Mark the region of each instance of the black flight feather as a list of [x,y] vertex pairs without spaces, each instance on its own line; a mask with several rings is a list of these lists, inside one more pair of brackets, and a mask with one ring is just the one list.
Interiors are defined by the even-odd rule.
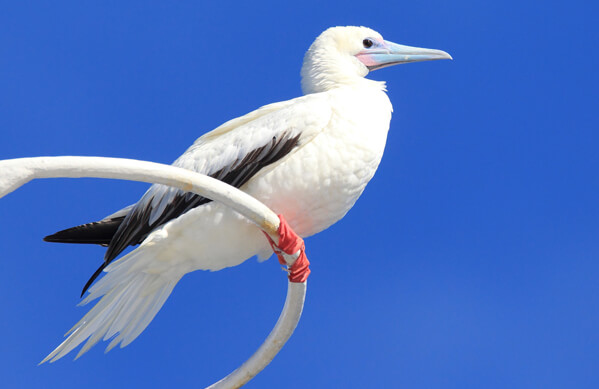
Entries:
[[47,236],[42,239],[47,242],[69,243],[86,244],[97,244],[107,246],[116,232],[119,226],[125,218],[125,216],[89,223],[66,229]]

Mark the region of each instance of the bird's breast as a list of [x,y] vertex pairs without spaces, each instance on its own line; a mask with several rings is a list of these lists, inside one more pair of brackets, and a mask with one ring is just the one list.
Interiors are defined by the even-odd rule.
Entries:
[[278,164],[264,169],[244,188],[247,192],[259,199],[276,212],[283,214],[298,234],[305,237],[322,231],[343,217],[355,203],[374,174],[382,157],[391,116],[391,106],[387,97],[382,91],[378,93],[341,93],[331,96],[332,114],[328,125],[308,143],[302,145]]

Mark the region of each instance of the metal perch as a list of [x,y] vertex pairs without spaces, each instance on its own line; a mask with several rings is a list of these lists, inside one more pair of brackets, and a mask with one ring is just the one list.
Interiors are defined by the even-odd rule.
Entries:
[[[63,156],[65,157],[41,157],[4,160],[0,161],[0,198],[32,180],[40,178],[77,178],[86,177],[105,178],[138,181],[168,185],[188,192],[192,192],[222,203],[232,208],[252,221],[267,234],[275,242],[279,242],[279,217],[262,203],[249,195],[231,186],[210,177],[184,169],[167,165],[143,161],[117,158]],[[300,319],[306,294],[306,282],[289,282],[285,304],[276,325],[259,349],[237,369],[221,380],[208,388],[239,388],[250,380],[267,366],[291,336]],[[285,255],[288,267],[292,266],[296,259]]]

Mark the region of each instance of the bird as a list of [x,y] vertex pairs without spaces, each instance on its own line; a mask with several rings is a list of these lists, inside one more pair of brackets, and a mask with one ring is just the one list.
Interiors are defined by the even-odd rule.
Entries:
[[[308,237],[326,229],[342,218],[351,209],[375,173],[383,155],[393,109],[386,92],[386,82],[364,78],[371,71],[403,63],[453,58],[444,51],[400,45],[383,39],[380,33],[366,27],[344,26],[329,28],[320,34],[306,52],[300,74],[303,96],[267,105],[245,115],[228,121],[197,139],[173,164],[218,179],[251,195],[285,218],[293,230],[301,237]],[[154,183],[137,202],[98,221],[63,230],[43,238],[50,242],[99,244],[107,247],[103,262],[83,288],[81,305],[100,299],[67,334],[67,338],[40,363],[53,362],[63,357],[85,341],[75,358],[78,358],[101,340],[110,341],[105,351],[130,344],[149,324],[163,305],[177,283],[187,273],[198,270],[215,271],[238,265],[252,257],[265,261],[273,251],[259,228],[230,208],[199,195]],[[134,250],[116,259],[127,247],[136,245]]]

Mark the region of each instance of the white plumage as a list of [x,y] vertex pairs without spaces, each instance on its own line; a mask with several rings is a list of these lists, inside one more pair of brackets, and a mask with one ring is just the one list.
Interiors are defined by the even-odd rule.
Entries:
[[[284,215],[292,228],[303,238],[325,229],[343,217],[354,204],[375,172],[383,154],[392,108],[383,83],[363,78],[369,70],[400,63],[450,57],[444,52],[397,45],[383,40],[375,31],[362,27],[336,27],[327,30],[319,36],[307,52],[302,69],[302,87],[306,96],[265,106],[244,116],[232,120],[201,137],[176,161],[174,165],[221,178],[257,198],[276,212]],[[191,197],[169,187],[154,184],[138,203],[104,219],[108,222],[119,216],[128,215],[124,222],[134,232],[137,217],[149,226],[160,223],[141,235],[139,248],[106,266],[103,277],[92,286],[82,304],[101,298],[95,306],[73,327],[68,338],[41,362],[61,358],[87,339],[79,356],[100,340],[110,340],[107,351],[118,344],[125,347],[146,328],[183,275],[194,270],[217,270],[236,265],[255,255],[265,258],[270,255],[270,246],[258,228],[233,211],[218,203],[204,202],[190,209],[174,209],[177,201],[190,201]],[[137,243],[134,239],[119,238],[124,246]],[[116,245],[114,237],[110,245]]]

